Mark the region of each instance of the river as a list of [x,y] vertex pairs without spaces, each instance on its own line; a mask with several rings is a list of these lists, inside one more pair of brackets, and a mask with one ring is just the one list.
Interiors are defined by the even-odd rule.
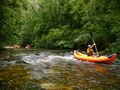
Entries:
[[0,90],[120,90],[120,60],[117,59],[116,61],[111,64],[102,64],[86,62],[79,61],[75,59],[74,58],[71,51],[63,50],[55,50],[27,49],[8,49],[0,52]]

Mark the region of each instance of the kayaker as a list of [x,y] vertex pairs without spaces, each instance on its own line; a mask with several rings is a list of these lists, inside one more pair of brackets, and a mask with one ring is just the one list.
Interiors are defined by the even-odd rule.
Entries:
[[95,54],[93,49],[91,49],[95,46],[95,42],[93,45],[88,45],[87,51],[87,55],[90,56],[94,55]]

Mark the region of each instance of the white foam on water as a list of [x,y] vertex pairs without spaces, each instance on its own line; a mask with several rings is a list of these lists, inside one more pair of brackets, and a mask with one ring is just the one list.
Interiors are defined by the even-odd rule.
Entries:
[[61,60],[68,61],[73,61],[77,59],[74,59],[73,55],[66,55],[64,56],[60,55],[62,56],[58,55],[46,55],[42,53],[41,55],[41,53],[38,55],[32,54],[23,56],[22,59],[23,61],[29,64],[35,65],[38,64],[45,62],[48,63],[54,63]]
[[53,54],[49,53],[51,54],[47,53],[48,54],[41,52],[43,53],[36,54],[32,54],[24,55],[22,58],[22,59],[25,63],[29,64],[33,71],[31,72],[31,76],[32,75],[34,79],[40,79],[47,75],[56,73],[60,73],[55,71],[50,67],[55,66],[57,65],[58,67],[60,62],[61,63],[63,64],[60,64],[60,66],[65,64],[65,67],[67,63],[71,62],[75,62],[76,59],[74,59],[73,55],[68,55],[70,54],[64,55],[59,55]]

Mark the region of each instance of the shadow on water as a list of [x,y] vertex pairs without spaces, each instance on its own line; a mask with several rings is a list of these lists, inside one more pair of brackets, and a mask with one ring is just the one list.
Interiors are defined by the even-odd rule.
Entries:
[[30,50],[24,49],[18,49],[14,50],[8,50],[3,53],[0,62],[0,90],[29,90],[27,89],[34,90],[79,90],[83,89],[88,90],[88,89],[97,90],[120,90],[120,85],[119,87],[120,81],[120,61],[118,60],[115,62],[111,64],[99,64],[86,62],[82,62],[75,59],[74,58],[70,51],[56,50],[38,50],[28,49]]

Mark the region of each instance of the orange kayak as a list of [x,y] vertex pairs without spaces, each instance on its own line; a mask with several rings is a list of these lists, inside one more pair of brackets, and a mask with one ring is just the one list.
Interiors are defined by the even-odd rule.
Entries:
[[92,62],[101,63],[99,62],[104,63],[113,63],[111,62],[115,61],[117,54],[115,53],[116,54],[112,54],[108,56],[107,55],[105,56],[98,56],[100,57],[96,56],[89,56],[80,52],[76,51],[74,51],[74,57],[79,60]]

